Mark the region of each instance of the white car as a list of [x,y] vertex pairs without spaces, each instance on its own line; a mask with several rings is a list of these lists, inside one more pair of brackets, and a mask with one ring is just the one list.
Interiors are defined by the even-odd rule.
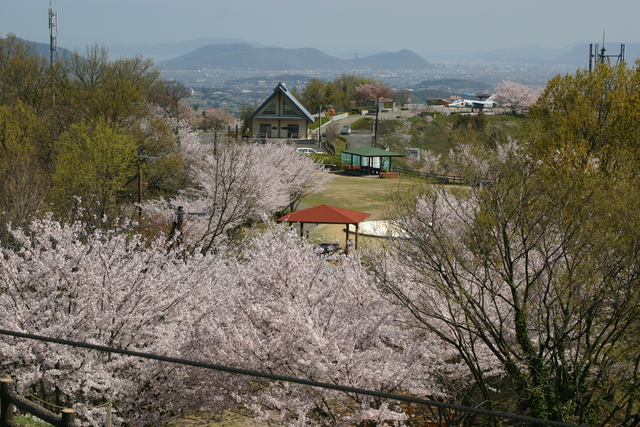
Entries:
[[341,130],[341,134],[344,135],[350,135],[352,130],[351,131],[350,125],[343,125],[342,129]]
[[301,147],[296,149],[297,152],[300,153],[309,155],[310,154],[316,154],[319,152],[312,148],[302,147]]

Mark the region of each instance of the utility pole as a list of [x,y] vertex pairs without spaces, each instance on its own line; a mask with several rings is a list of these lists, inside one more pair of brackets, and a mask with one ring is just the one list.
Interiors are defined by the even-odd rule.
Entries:
[[383,98],[379,98],[377,102],[376,116],[375,123],[374,133],[373,142],[374,149],[377,145],[378,124],[379,119],[380,107],[380,100]]
[[322,140],[321,133],[322,120],[321,119],[322,107],[323,106],[319,105],[318,110],[318,147],[321,148],[321,144]]

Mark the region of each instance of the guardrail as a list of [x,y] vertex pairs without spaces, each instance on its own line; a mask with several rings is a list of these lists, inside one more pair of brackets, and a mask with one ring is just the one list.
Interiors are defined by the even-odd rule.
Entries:
[[61,414],[59,415],[39,406],[32,402],[18,395],[14,391],[14,385],[12,379],[0,379],[0,427],[20,427],[13,420],[13,416],[15,407],[27,412],[44,421],[56,427],[70,427],[74,425],[74,409],[63,409]]

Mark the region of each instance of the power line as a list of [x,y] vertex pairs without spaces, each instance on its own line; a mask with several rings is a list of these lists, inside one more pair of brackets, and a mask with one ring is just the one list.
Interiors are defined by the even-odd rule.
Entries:
[[534,424],[546,425],[556,427],[580,427],[573,424],[549,420],[545,420],[527,416],[483,409],[395,394],[368,390],[360,388],[321,382],[293,377],[278,375],[257,371],[220,365],[211,363],[194,361],[179,358],[157,355],[143,352],[119,349],[111,347],[25,333],[0,329],[0,334],[9,336],[59,344],[99,351],[119,354],[208,369],[239,375],[243,375],[293,383],[350,393],[365,395],[440,408],[466,412],[492,417],[503,418]]

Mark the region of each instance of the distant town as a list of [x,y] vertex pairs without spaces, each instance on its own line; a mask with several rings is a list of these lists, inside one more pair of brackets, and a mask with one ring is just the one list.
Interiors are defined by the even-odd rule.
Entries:
[[[431,69],[421,70],[351,70],[350,73],[370,77],[383,82],[396,90],[413,89],[413,103],[425,103],[427,98],[445,98],[453,96],[462,96],[489,91],[503,80],[511,80],[534,86],[544,86],[549,79],[559,74],[572,73],[578,68],[574,65],[558,64],[506,64],[470,63],[440,64]],[[281,82],[285,83],[290,90],[302,90],[312,77],[329,81],[343,72],[334,70],[288,70],[268,72],[261,70],[249,70],[245,71],[218,69],[205,69],[201,70],[162,70],[162,77],[166,79],[174,79],[193,89],[190,103],[200,110],[215,108],[223,108],[233,112],[239,111],[241,105],[257,105],[271,94],[274,86]]]

